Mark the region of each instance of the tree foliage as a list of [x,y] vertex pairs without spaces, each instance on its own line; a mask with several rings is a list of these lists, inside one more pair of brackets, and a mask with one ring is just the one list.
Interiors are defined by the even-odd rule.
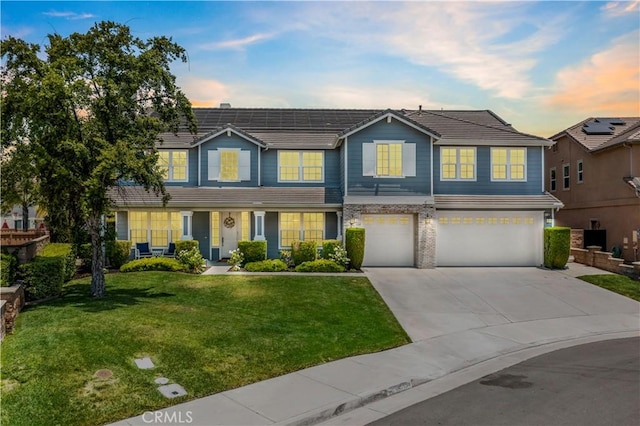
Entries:
[[3,213],[11,211],[14,206],[18,204],[21,208],[22,222],[22,231],[28,231],[29,207],[36,205],[37,195],[37,183],[35,165],[33,158],[30,151],[30,146],[23,144],[3,152],[1,164],[2,172],[0,175],[1,209]]
[[58,239],[70,239],[74,236],[61,233],[84,228],[92,240],[92,294],[99,297],[105,294],[104,285],[101,218],[110,208],[109,190],[122,181],[131,181],[167,199],[161,172],[157,165],[156,143],[163,132],[177,132],[182,121],[195,134],[196,126],[190,103],[176,84],[169,65],[175,60],[186,61],[186,51],[167,37],[153,37],[145,41],[133,36],[127,26],[111,22],[99,22],[83,34],[75,33],[67,37],[49,35],[44,57],[40,54],[41,46],[11,37],[2,41],[2,121],[0,129],[3,152],[26,143],[30,146],[39,180],[40,201],[47,212],[50,227],[60,234]]

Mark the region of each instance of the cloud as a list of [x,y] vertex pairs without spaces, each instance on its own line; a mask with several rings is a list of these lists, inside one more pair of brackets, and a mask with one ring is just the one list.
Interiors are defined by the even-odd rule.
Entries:
[[610,47],[593,55],[585,62],[561,70],[557,73],[554,94],[549,97],[546,103],[556,108],[570,108],[590,115],[601,114],[622,116],[627,115],[638,116],[640,106],[640,31],[634,31],[623,36],[613,40]]
[[42,12],[46,16],[58,18],[63,18],[67,20],[78,20],[96,18],[96,15],[89,13],[79,13],[67,11],[53,11],[49,12]]
[[198,77],[187,76],[178,78],[179,85],[194,107],[216,107],[223,103],[231,103],[233,107],[266,107],[270,108],[287,107],[291,107],[290,103],[283,97],[287,96],[276,88],[273,89],[279,93],[271,93],[263,88],[241,85],[226,84],[218,80]]
[[215,50],[228,49],[241,50],[250,45],[273,38],[276,35],[273,33],[267,33],[263,34],[256,34],[246,37],[242,38],[210,43],[206,44],[200,45],[200,48],[204,50]]
[[637,14],[640,9],[640,1],[617,1],[615,2],[609,2],[602,6],[601,9],[605,14],[605,16],[614,18],[631,14]]

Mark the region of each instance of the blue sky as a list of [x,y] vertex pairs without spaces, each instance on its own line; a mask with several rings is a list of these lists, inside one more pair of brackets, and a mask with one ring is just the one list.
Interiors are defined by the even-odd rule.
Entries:
[[158,35],[170,36],[188,51],[189,64],[175,63],[173,69],[179,84],[195,106],[216,106],[225,101],[236,107],[370,108],[479,109],[491,109],[520,130],[547,137],[589,116],[640,116],[640,2],[550,1],[528,2],[496,1],[410,1],[342,1],[178,2],[162,1],[38,2],[2,0],[0,36],[14,36],[33,43],[46,44],[48,33],[66,34],[87,31],[96,21],[111,20],[129,25],[134,34],[144,39]]

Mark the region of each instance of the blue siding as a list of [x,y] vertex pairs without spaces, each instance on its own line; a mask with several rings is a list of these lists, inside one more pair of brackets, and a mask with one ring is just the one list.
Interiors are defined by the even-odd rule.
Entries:
[[344,142],[339,148],[339,153],[340,153],[339,157],[340,169],[340,191],[341,195],[345,195],[345,174],[346,170],[345,165],[345,156],[346,150]]
[[264,234],[267,241],[267,257],[271,259],[275,259],[279,258],[279,246],[278,227],[279,229],[278,220],[278,212],[266,212],[265,217],[265,222],[264,224],[265,230]]
[[[348,184],[347,195],[430,195],[430,137],[421,132],[395,120],[389,123],[385,120],[374,124],[348,137],[347,145],[348,177]],[[416,177],[398,178],[379,178],[367,176],[363,176],[362,163],[362,143],[372,143],[375,140],[403,140],[408,143],[416,143]]]
[[[267,150],[262,153],[261,163],[262,175],[262,183],[264,186],[299,187],[303,186],[314,187],[322,187],[339,188],[341,177],[340,158],[340,154],[338,150],[324,150],[324,183],[312,182],[278,182],[278,150]],[[310,150],[313,151],[323,151],[321,150]],[[297,151],[295,150],[286,150],[289,151]]]
[[542,191],[542,180],[541,147],[527,147],[527,182],[491,182],[491,159],[490,151],[491,147],[485,146],[477,147],[477,180],[469,182],[453,181],[440,181],[440,146],[434,148],[434,190],[435,194],[469,194],[492,195],[529,195],[540,194]]
[[[253,143],[233,133],[229,136],[225,133],[215,138],[200,145],[201,153],[201,186],[224,187],[253,187],[258,186],[258,163],[259,147]],[[243,150],[249,150],[251,153],[251,181],[231,182],[208,181],[208,151],[221,148],[239,148]]]
[[198,182],[198,151],[197,147],[189,149],[188,154],[188,182],[165,182],[165,186],[169,187],[172,186],[197,186]]

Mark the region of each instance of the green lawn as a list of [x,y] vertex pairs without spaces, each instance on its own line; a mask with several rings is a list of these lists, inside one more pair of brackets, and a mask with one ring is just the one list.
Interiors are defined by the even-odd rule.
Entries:
[[[15,333],[2,342],[2,425],[84,425],[105,423],[251,383],[343,357],[382,350],[408,343],[409,339],[365,277],[253,276],[202,276],[161,272],[142,272],[107,275],[107,297],[98,301],[89,297],[89,278],[72,281],[65,287],[65,297],[26,309],[18,316]],[[165,377],[187,389],[189,396],[167,401],[157,390],[156,377]],[[134,358],[150,356],[156,367],[150,370],[140,370],[135,366]],[[112,370],[113,377],[101,379],[94,376],[99,369]]]
[[626,276],[613,274],[607,274],[605,275],[590,275],[578,277],[579,279],[601,287],[625,296],[640,302],[640,281],[632,279]]

